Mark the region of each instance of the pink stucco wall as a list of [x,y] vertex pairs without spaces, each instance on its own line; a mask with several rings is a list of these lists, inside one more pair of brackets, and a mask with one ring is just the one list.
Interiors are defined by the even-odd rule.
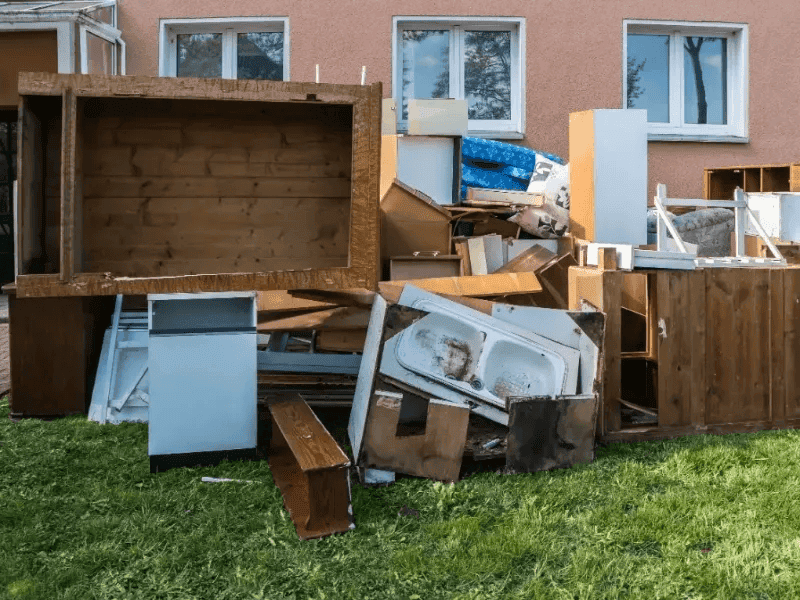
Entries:
[[158,75],[159,18],[230,16],[288,16],[290,20],[292,81],[314,81],[314,65],[319,62],[323,81],[337,83],[358,83],[362,64],[368,67],[368,82],[383,81],[385,97],[391,96],[392,15],[494,15],[526,18],[526,145],[568,157],[568,113],[593,108],[619,108],[622,103],[622,19],[649,19],[749,23],[749,144],[654,142],[649,143],[649,177],[652,196],[656,182],[666,182],[672,197],[701,197],[703,167],[800,161],[800,137],[795,128],[800,121],[800,39],[793,24],[800,22],[800,2],[758,3],[747,0],[706,0],[699,2],[620,0],[486,0],[479,2],[460,0],[406,0],[400,4],[376,0],[328,0],[281,2],[270,0],[126,0],[120,3],[120,23],[128,50],[127,74]]

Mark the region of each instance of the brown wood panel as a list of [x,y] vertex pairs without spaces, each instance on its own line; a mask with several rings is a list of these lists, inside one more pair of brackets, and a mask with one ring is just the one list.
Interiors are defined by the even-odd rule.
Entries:
[[704,378],[703,333],[705,322],[704,277],[702,271],[689,271],[663,272],[656,273],[658,357],[658,426],[669,426],[688,425],[692,423],[692,409],[704,396]]
[[602,420],[600,429],[606,432],[621,429],[621,407],[620,403],[621,395],[621,344],[622,308],[620,299],[623,282],[626,273],[619,271],[602,271],[603,303],[601,310],[606,316],[605,324],[604,355],[603,408],[600,412]]
[[33,71],[48,71],[54,73],[58,71],[57,34],[55,30],[40,30],[36,31],[4,31],[0,32],[0,91],[0,108],[16,108],[19,100],[17,85],[18,76],[20,72]]
[[571,198],[570,213],[570,233],[575,237],[587,240],[594,240],[595,230],[594,177],[594,114],[591,110],[577,113],[571,113],[569,118],[570,178],[570,194]]
[[305,402],[294,399],[270,403],[269,407],[274,425],[278,428],[298,463],[301,470],[305,472],[335,468],[349,465],[349,460],[311,410]]
[[770,327],[770,360],[769,364],[770,390],[770,419],[776,423],[785,421],[787,408],[787,377],[786,366],[793,358],[793,353],[787,342],[787,332],[786,309],[784,305],[786,298],[786,286],[792,286],[791,275],[784,277],[785,269],[775,269],[770,272],[770,305],[769,309]]
[[163,78],[140,76],[76,75],[60,75],[38,72],[20,74],[18,89],[20,94],[51,95],[61,95],[64,89],[73,88],[77,95],[89,97],[145,97],[170,99],[187,98],[230,100],[300,102],[342,104],[351,104],[355,101],[372,97],[382,98],[382,87],[380,83],[362,86],[356,85],[279,82],[260,80],[230,80],[203,78]]
[[707,424],[714,424],[765,420],[770,418],[770,387],[769,383],[770,333],[769,314],[770,300],[769,269],[707,269],[706,273],[707,311],[706,343],[708,394],[705,414]]
[[79,196],[80,190],[78,183],[81,178],[77,164],[77,139],[79,135],[77,123],[77,100],[72,90],[66,90],[63,96],[62,113],[61,179],[61,214],[60,275],[62,282],[70,279],[74,273],[80,270],[75,261],[79,261],[80,250],[75,248],[76,241],[80,244],[80,240],[75,240],[77,207],[81,200]]
[[84,413],[90,401],[96,368],[101,348],[103,332],[110,321],[113,299],[79,298],[56,298],[22,299],[11,293],[9,297],[9,321],[11,372],[11,391],[10,410],[13,415],[31,417],[49,417]]

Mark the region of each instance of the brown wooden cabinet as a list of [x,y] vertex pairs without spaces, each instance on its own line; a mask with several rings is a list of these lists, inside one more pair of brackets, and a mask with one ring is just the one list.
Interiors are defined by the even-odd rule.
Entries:
[[18,298],[13,287],[9,285],[9,331],[11,379],[10,410],[12,417],[51,417],[85,413],[90,401],[104,332],[111,320],[115,298],[108,297]]

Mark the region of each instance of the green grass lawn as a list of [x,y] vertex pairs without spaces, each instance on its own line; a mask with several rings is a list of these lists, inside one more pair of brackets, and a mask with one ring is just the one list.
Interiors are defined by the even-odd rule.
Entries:
[[[131,598],[410,599],[459,598],[800,598],[800,433],[793,431],[685,438],[674,441],[611,446],[599,450],[595,463],[561,471],[515,476],[476,474],[453,486],[407,477],[389,488],[366,489],[353,485],[353,503],[357,528],[350,533],[315,541],[299,542],[265,462],[227,463],[213,468],[181,469],[150,475],[145,425],[101,426],[76,417],[50,422],[9,422],[7,399],[0,400],[0,598]],[[250,484],[202,484],[204,475],[255,480]],[[397,516],[403,506],[419,511],[419,516]]]

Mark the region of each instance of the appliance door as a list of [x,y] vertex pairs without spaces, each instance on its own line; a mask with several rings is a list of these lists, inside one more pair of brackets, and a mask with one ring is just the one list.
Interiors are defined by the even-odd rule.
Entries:
[[149,455],[175,454],[256,448],[257,428],[257,358],[255,333],[228,332],[178,335],[151,334],[149,352],[150,394]]

